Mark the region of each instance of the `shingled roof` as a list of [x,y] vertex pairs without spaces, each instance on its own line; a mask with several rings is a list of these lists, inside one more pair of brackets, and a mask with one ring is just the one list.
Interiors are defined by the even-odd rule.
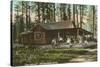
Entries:
[[70,22],[57,22],[53,23],[40,23],[39,25],[45,29],[48,30],[52,30],[63,29],[74,28],[72,23]]
[[70,34],[74,32],[74,35],[76,31],[77,33],[77,29],[79,29],[81,35],[84,31],[84,34],[92,34],[92,33],[88,31],[81,28],[77,28],[74,27],[72,22],[66,22],[68,21],[65,22],[59,22],[45,23],[40,23],[36,25],[36,26],[31,29],[31,32],[34,28],[35,30],[35,27],[39,26],[38,25],[45,29],[46,30],[64,30],[64,29],[71,32],[70,33]]

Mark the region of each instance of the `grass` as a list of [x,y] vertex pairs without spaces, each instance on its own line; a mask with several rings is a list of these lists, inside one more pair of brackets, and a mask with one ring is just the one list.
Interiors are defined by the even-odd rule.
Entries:
[[40,57],[40,60],[43,62],[55,62],[59,63],[63,62],[67,62],[71,59],[77,57],[74,55],[69,54],[67,55],[68,54],[58,53],[44,53],[44,55]]
[[75,49],[71,48],[69,49],[52,49],[45,52],[50,53],[61,53],[74,54],[84,54],[89,51],[82,49]]
[[90,46],[84,48],[94,49],[98,47],[96,45],[92,45]]
[[[15,65],[19,65],[32,64],[48,63],[54,62],[59,63],[63,63],[70,62],[70,60],[77,57],[77,56],[84,55],[88,53],[88,51],[83,48],[82,49],[76,48],[78,49],[73,48],[65,49],[60,48],[60,49],[57,48],[53,49],[55,48],[51,49],[43,49],[28,47],[29,48],[23,47],[18,48],[20,47],[15,47],[17,48],[13,48],[13,57],[12,55],[13,59],[12,59],[14,67]],[[96,60],[96,59],[95,55],[92,59]]]

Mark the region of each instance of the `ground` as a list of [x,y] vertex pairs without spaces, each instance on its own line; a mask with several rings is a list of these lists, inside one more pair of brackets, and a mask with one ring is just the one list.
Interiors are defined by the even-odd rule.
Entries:
[[69,63],[84,62],[88,62],[97,61],[97,50],[96,45],[97,47],[96,43],[91,42],[86,46],[85,44],[85,46],[78,44],[74,44],[71,48],[69,45],[65,45],[65,44],[53,47],[50,45],[42,45],[42,46],[40,45],[36,46],[38,45],[32,46],[27,46],[19,44],[12,44],[14,45],[12,49],[13,53],[12,54],[13,60],[12,58],[13,65],[29,65],[33,64],[31,65],[42,64],[48,64],[63,63]]

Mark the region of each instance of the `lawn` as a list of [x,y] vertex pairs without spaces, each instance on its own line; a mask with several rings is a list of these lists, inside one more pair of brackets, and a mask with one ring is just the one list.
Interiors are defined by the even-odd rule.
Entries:
[[[45,49],[36,48],[30,47],[15,47],[17,48],[13,48],[13,56],[12,54],[13,60],[12,58],[13,65],[18,65],[33,64],[39,64],[50,63],[48,64],[55,63],[67,63],[74,62],[70,60],[72,60],[79,57],[79,56],[83,56],[80,58],[87,59],[83,61],[86,62],[87,62],[89,58],[89,61],[96,61],[97,59],[97,52],[95,51],[92,52],[88,51],[93,49],[88,49],[88,50],[84,48],[59,48]],[[76,61],[77,63],[77,60]]]

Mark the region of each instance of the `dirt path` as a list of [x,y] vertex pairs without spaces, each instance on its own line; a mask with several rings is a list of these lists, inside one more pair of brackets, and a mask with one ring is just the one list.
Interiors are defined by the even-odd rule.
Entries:
[[88,57],[90,56],[86,56],[82,55],[83,56],[78,56],[77,58],[73,58],[73,59],[69,61],[71,62],[85,62],[88,61],[86,62],[91,61],[93,60]]
[[[91,61],[94,61],[94,59],[97,55],[95,55],[95,52],[97,51],[96,49],[92,49],[92,50],[91,49],[87,49],[90,53],[87,54],[87,55],[80,55],[80,56],[78,56],[77,58],[74,58],[72,60],[70,60],[70,62],[91,62]],[[92,54],[91,54],[92,53]]]

